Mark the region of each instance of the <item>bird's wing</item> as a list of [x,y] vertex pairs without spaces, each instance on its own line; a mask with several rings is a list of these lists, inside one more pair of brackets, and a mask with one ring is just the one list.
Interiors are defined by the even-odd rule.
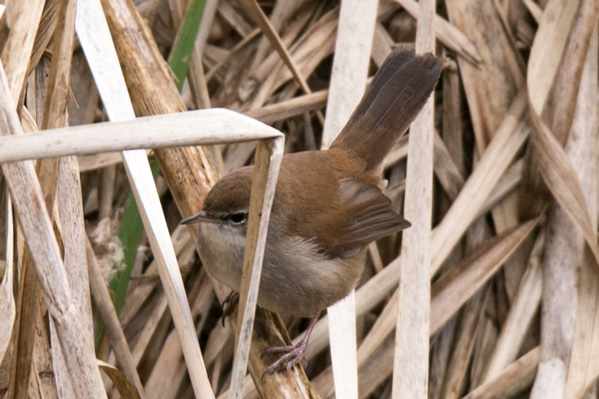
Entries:
[[345,221],[341,226],[332,244],[326,251],[330,256],[342,256],[351,253],[365,245],[392,233],[402,230],[410,226],[409,222],[393,210],[391,200],[376,186],[352,179],[342,179],[339,186],[339,200],[341,204],[341,208],[346,210],[345,215]]

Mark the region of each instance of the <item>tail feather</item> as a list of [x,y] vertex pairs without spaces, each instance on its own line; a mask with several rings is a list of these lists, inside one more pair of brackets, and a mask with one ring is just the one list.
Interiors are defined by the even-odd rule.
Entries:
[[366,171],[376,170],[396,141],[402,136],[423,106],[437,83],[442,67],[442,60],[430,53],[416,55],[413,50],[399,48],[389,55],[376,74],[350,119],[332,144],[330,148],[343,148],[352,152],[358,157],[366,161]]

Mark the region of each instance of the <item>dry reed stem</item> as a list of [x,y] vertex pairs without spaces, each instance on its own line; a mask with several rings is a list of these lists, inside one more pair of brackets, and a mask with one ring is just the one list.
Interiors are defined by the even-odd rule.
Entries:
[[[571,2],[566,5],[550,2],[547,7],[557,18],[548,18],[551,14],[545,12],[531,51],[531,73],[528,77],[528,84],[531,101],[531,118],[533,122],[532,149],[529,154],[530,170],[529,184],[534,194],[541,195],[549,190],[560,205],[560,209],[549,213],[548,227],[558,225],[562,228],[571,226],[568,232],[564,231],[558,236],[548,233],[547,240],[555,245],[546,249],[544,260],[544,286],[543,305],[545,310],[541,329],[542,358],[531,396],[535,398],[551,395],[563,396],[568,382],[568,362],[573,342],[577,295],[575,291],[576,281],[572,260],[582,258],[583,243],[577,241],[573,231],[581,231],[595,258],[596,266],[599,253],[596,238],[596,230],[592,224],[578,178],[562,147],[564,139],[568,137],[569,123],[552,114],[560,109],[562,101],[572,101],[577,91],[567,91],[553,94],[554,101],[546,101],[552,97],[550,90],[559,90],[560,74],[565,73],[570,69],[577,70],[572,78],[574,87],[579,87],[582,68],[591,35],[596,24],[595,18],[587,22],[576,17],[579,7],[583,9],[587,2]],[[566,45],[571,40],[579,40],[581,49],[562,61],[568,68],[560,68],[560,63],[552,62],[547,69],[540,69],[541,57],[571,54]],[[572,267],[564,269],[552,267],[551,249],[556,249],[560,242],[568,248],[564,254],[571,254],[567,263]],[[561,280],[569,282],[570,287],[554,297],[549,295],[551,287],[563,287]],[[557,33],[570,30],[570,34],[563,38]],[[550,48],[547,47],[543,39],[556,44]],[[539,83],[538,88],[531,88]],[[595,6],[595,15],[598,10]]]
[[283,153],[283,135],[267,142],[259,142],[256,151],[256,161],[253,175],[246,243],[243,262],[238,310],[239,316],[235,358],[232,372],[231,391],[231,397],[241,399],[244,377],[246,373],[257,302],[259,285],[266,242],[270,212],[273,202],[278,173]]
[[460,398],[464,388],[464,384],[468,377],[468,372],[469,364],[473,354],[476,335],[479,330],[482,326],[484,321],[484,310],[487,304],[490,290],[489,285],[484,287],[467,302],[463,310],[463,317],[455,331],[456,341],[454,345],[453,352],[448,360],[446,370],[443,376],[443,382],[440,393],[440,397],[448,399]]
[[[33,354],[37,347],[38,353],[49,351],[49,344],[45,342],[41,344],[35,334],[40,323],[41,315],[40,307],[42,300],[40,293],[40,284],[29,254],[24,249],[18,252],[20,261],[18,267],[21,271],[20,284],[21,289],[17,298],[17,315],[11,340],[13,349],[11,363],[7,395],[17,398],[27,398],[29,389],[27,381],[29,381],[34,358],[38,358]],[[32,294],[25,295],[25,289]],[[49,390],[56,391],[56,386]]]
[[[268,17],[269,22],[275,31],[280,32],[284,22],[293,16],[294,14],[302,4],[303,0],[286,0],[275,3],[271,13]],[[263,60],[266,55],[271,49],[271,42],[269,38],[265,36],[262,36],[254,54],[250,68],[251,69],[255,69]]]
[[[29,379],[33,355],[35,336],[39,315],[38,311],[41,298],[39,293],[39,284],[29,257],[25,256],[25,261],[19,256],[21,264],[17,268],[21,277],[20,285],[29,287],[31,295],[24,295],[23,290],[18,290],[17,307],[17,320],[8,320],[8,327],[14,322],[15,329],[11,339],[10,334],[4,340],[12,339],[13,345],[12,361],[8,393],[17,397],[26,397],[28,393],[28,386],[23,382]],[[31,18],[35,19],[35,8],[32,14],[25,13],[18,5],[14,10],[12,19],[14,40],[10,36],[6,44],[7,52],[10,45],[15,50],[15,58],[23,57],[28,58],[27,50],[31,51],[28,38],[32,38],[33,33],[31,30],[36,28],[31,23]],[[14,79],[21,74],[20,70],[25,66],[12,63],[8,72],[13,78],[12,85],[19,85],[19,89],[12,92],[15,102],[19,98],[23,82]],[[15,45],[22,40],[23,46]]]
[[[46,121],[41,123],[48,125],[48,117],[55,126],[64,126],[66,119],[66,106],[68,85],[58,86],[56,80],[69,83],[74,30],[73,26],[74,14],[74,4],[67,1],[60,1],[58,11],[63,18],[56,35],[56,39],[54,45],[55,59],[50,68],[48,90],[49,94],[44,101],[39,97],[39,104],[43,101]],[[20,318],[20,329],[15,336],[23,350],[14,356],[15,362],[14,366],[16,379],[13,385],[17,396],[27,395],[27,388],[20,386],[18,380],[28,378],[29,362],[31,358],[33,345],[27,344],[32,341],[40,315],[37,310],[37,306],[33,306],[30,316]],[[87,278],[84,263],[78,261],[72,255],[78,252],[71,246],[68,254],[70,287],[75,287],[74,296],[74,302],[80,306],[87,328],[80,331],[82,344],[90,347],[93,340],[91,336],[91,319],[89,303],[89,293],[86,289]],[[50,319],[52,343],[53,368],[56,372],[56,381],[58,388],[68,397],[75,396],[69,374],[68,368],[64,362],[64,357],[58,344],[60,340],[53,324],[54,320]],[[38,163],[38,173],[45,202],[48,210],[54,208],[58,175],[59,159],[54,159]],[[33,303],[39,303],[35,297],[42,294],[36,287],[37,283],[33,274],[26,271],[27,280],[30,288]],[[13,79],[12,84],[22,85],[23,81]],[[31,269],[28,262],[26,257],[25,270]],[[26,46],[24,52],[31,51],[31,47]],[[19,86],[19,93],[13,92],[15,96],[21,95]],[[22,56],[27,53],[16,52]],[[23,41],[34,44],[26,39]],[[70,264],[75,259],[75,265]],[[20,68],[27,68],[22,64]],[[18,30],[15,34],[18,39]],[[19,77],[18,73],[13,77]]]
[[314,93],[296,97],[292,99],[265,106],[246,112],[246,115],[259,120],[265,123],[271,123],[304,113],[304,112],[311,111],[322,108],[326,103],[328,95],[328,91],[319,91]]
[[5,240],[6,242],[6,259],[4,262],[4,275],[0,284],[0,318],[4,321],[0,330],[0,358],[3,359],[10,342],[11,334],[15,320],[16,310],[13,288],[15,273],[15,269],[13,257],[14,235],[12,221],[12,204],[10,200],[6,204],[6,215],[7,227]]
[[103,322],[106,327],[107,334],[119,365],[124,369],[123,371],[127,378],[132,381],[140,397],[144,397],[144,390],[133,360],[131,352],[128,345],[120,323],[117,316],[97,260],[90,243],[87,240],[86,247],[87,262],[89,273],[91,294]]
[[[467,302],[462,312],[462,320],[455,326],[458,333],[462,332],[455,348],[455,352],[458,357],[456,363],[450,366],[457,366],[457,370],[448,370],[448,377],[453,377],[453,382],[459,383],[464,381],[468,378],[475,380],[479,377],[481,363],[487,354],[489,344],[494,338],[494,329],[487,315],[492,303],[496,300],[491,284],[486,284]],[[462,257],[474,258],[479,249],[485,245],[485,240],[493,239],[490,229],[483,216],[475,220],[468,230],[464,242]],[[446,333],[448,327],[445,327],[442,333]],[[479,384],[473,381],[472,385]],[[460,253],[457,249],[454,253]],[[499,279],[500,274],[495,277]],[[451,269],[446,273],[451,273]]]
[[[477,147],[480,154],[484,152],[502,122],[502,118],[524,85],[523,64],[518,53],[512,36],[496,6],[484,5],[475,1],[469,1],[461,7],[454,7],[455,3],[450,3],[448,12],[450,21],[463,30],[471,39],[480,52],[483,67],[476,67],[458,58],[463,80],[464,88],[469,105]],[[498,234],[518,224],[518,194],[514,193],[492,210],[493,221]],[[525,256],[518,255],[508,260],[504,268],[507,296],[512,297],[525,265]],[[525,247],[521,252],[526,253]]]
[[523,341],[526,333],[538,308],[541,299],[542,287],[542,276],[540,266],[540,257],[544,242],[544,234],[539,234],[532,249],[527,269],[522,278],[520,286],[514,298],[499,337],[493,353],[489,360],[483,379],[484,384],[497,376],[515,359]]
[[[85,252],[86,234],[84,225],[83,206],[81,195],[81,182],[75,156],[68,156],[60,159],[57,183],[56,202],[59,208],[64,267],[67,271],[70,287],[73,294],[73,300],[80,306],[85,322],[85,329],[79,332],[85,339],[86,344],[93,348],[94,336],[88,271]],[[69,365],[65,365],[68,371]]]
[[[476,328],[481,315],[480,306],[486,302],[479,298],[486,298],[488,289],[483,289],[483,293],[479,291],[465,306],[463,311],[464,319],[458,323],[458,317],[453,317],[431,343],[431,356],[429,394],[429,398],[434,399],[446,397],[443,391],[446,387],[451,385],[451,378],[461,380],[465,369],[462,365],[465,359],[469,359],[470,349],[465,343],[469,336]],[[449,183],[443,183],[441,176],[445,175],[444,171],[440,173],[444,168],[438,164],[447,163],[456,170],[452,173],[456,178],[452,185],[462,188],[466,172],[466,161],[462,143],[462,126],[460,114],[462,104],[459,89],[459,80],[455,62],[448,61],[442,79],[444,89],[442,106],[444,110],[442,123],[443,141],[437,139],[437,133],[435,139],[435,155],[434,163],[435,173],[451,200],[455,198],[447,187]],[[463,255],[462,248],[456,248],[446,262],[446,270]],[[448,160],[444,162],[436,160],[441,152],[437,149],[439,142],[443,142]],[[450,201],[441,200],[440,207],[442,212],[446,211]],[[458,334],[458,327],[463,333]],[[465,347],[466,350],[459,350]]]
[[11,150],[0,151],[0,163],[39,158],[58,157],[71,154],[80,155],[121,150],[137,150],[149,146],[158,149],[195,145],[200,141],[208,145],[271,138],[278,132],[262,123],[226,109],[211,109],[177,114],[166,114],[153,117],[142,117],[127,121],[99,123],[87,126],[78,126],[62,129],[54,129],[41,132],[35,136],[11,136],[3,137],[3,148]]
[[262,30],[271,42],[302,89],[306,94],[310,94],[311,92],[306,81],[293,61],[291,55],[278,34],[256,1],[257,0],[240,0],[240,4],[244,7],[250,16]]
[[11,97],[14,103],[17,104],[21,95],[29,65],[29,61],[34,44],[35,34],[40,21],[44,5],[44,1],[40,0],[35,0],[31,2],[15,2],[11,10],[11,34],[9,35],[2,51],[2,62],[7,75],[8,83],[11,90]]
[[[363,94],[366,85],[377,7],[375,2],[362,2],[358,0],[345,2],[341,4],[335,49],[327,107],[327,117],[323,128],[322,149],[327,149],[348,120]],[[329,320],[329,333],[333,374],[337,395],[350,399],[358,397],[356,342],[355,292],[351,292],[349,297],[327,309]]]
[[[405,397],[423,399],[428,397],[429,339],[431,308],[431,293],[430,278],[432,241],[431,237],[433,197],[432,185],[433,175],[434,111],[434,96],[431,96],[410,127],[410,131],[404,212],[406,219],[411,221],[412,226],[403,233],[401,257],[402,262],[399,272],[399,286],[397,290],[397,308],[392,394],[394,399]],[[436,11],[436,2],[428,0],[420,2],[420,6],[416,36],[416,53],[434,52],[435,44],[435,30],[433,22]]]
[[[60,255],[58,246],[44,202],[40,186],[31,161],[2,165],[3,170],[16,205],[17,215],[26,236],[28,246],[45,295],[45,300],[55,333],[57,347],[53,355],[62,352],[66,364],[78,366],[77,370],[64,371],[62,383],[69,385],[74,395],[81,397],[106,397],[106,393],[102,385],[91,344],[86,333],[87,325],[81,304],[74,302],[67,275]],[[9,93],[8,83],[2,69],[0,75],[0,104],[2,108],[3,125],[10,129],[7,133],[16,134],[23,134]]]
[[[136,286],[128,293],[128,297],[131,297],[132,300],[125,303],[120,315],[120,320],[123,325],[127,325],[140,310],[145,301],[151,296],[155,288],[155,284],[145,284]],[[179,255],[185,246],[191,243],[191,237],[188,235],[186,226],[178,226],[172,234],[171,238],[175,252]],[[154,260],[148,267],[144,274],[140,275],[140,278],[152,276],[157,276],[157,264]]]
[[439,181],[450,200],[455,200],[459,192],[462,188],[464,184],[464,178],[457,165],[455,164],[449,151],[442,139],[436,131],[433,137],[433,152],[434,164],[433,166],[435,175]]
[[483,153],[501,123],[503,116],[518,93],[524,86],[524,76],[519,58],[500,20],[500,15],[492,6],[483,4],[473,1],[467,2],[468,6],[459,7],[452,1],[448,1],[448,14],[452,23],[463,31],[467,33],[480,53],[480,60],[485,65],[479,67],[458,58],[459,66],[468,103],[479,152]]
[[[85,234],[79,170],[73,155],[59,159],[49,159],[41,161],[39,176],[48,209],[52,209],[55,200],[59,210],[64,266],[66,270],[74,302],[79,308],[82,314],[85,328],[79,331],[81,343],[93,349],[94,338],[88,273],[85,252]],[[42,129],[61,127],[68,125],[67,106],[70,87],[72,57],[74,44],[76,1],[62,0],[59,15],[59,21],[55,29],[52,64],[51,65],[42,121]],[[58,329],[51,321],[50,328],[53,343],[52,350],[58,390],[63,392],[70,388],[64,387],[76,385],[70,379],[76,378],[69,369],[72,365],[55,361],[60,358],[57,346],[58,341],[54,341],[54,331]],[[78,391],[73,391],[75,398],[79,395]]]
[[[456,27],[437,15],[434,15],[433,20],[435,30],[435,34],[439,40],[443,42],[447,47],[455,51],[462,56],[466,60],[474,65],[481,63],[482,59],[475,45],[458,29]],[[414,18],[418,19],[420,16],[420,4],[412,0],[394,0],[405,8]]]
[[61,2],[57,1],[52,2],[47,2],[45,6],[38,26],[32,53],[29,63],[29,72],[35,68],[41,60],[44,53],[48,50],[47,47],[52,38],[59,21],[58,13],[60,10]]
[[540,357],[540,347],[535,347],[516,361],[504,369],[501,374],[491,381],[481,385],[463,398],[465,399],[490,399],[509,398],[514,397],[526,389],[532,383]]
[[505,261],[522,242],[530,235],[539,220],[532,220],[516,228],[507,231],[485,243],[480,250],[462,263],[456,266],[449,272],[440,277],[432,287],[430,335],[436,333],[440,328],[466,299],[470,298],[480,287]]
[[[299,64],[297,73],[302,76],[311,74],[319,63],[333,51],[338,14],[337,10],[331,10],[316,23],[310,26],[305,34],[298,38],[288,51],[293,58],[299,60]],[[249,110],[263,105],[270,96],[282,85],[295,76],[284,63],[278,54],[272,53],[257,69],[251,73],[251,79],[247,83],[250,87],[244,97],[249,97],[253,93],[253,99],[246,104]],[[263,83],[258,87],[253,89],[256,81]]]
[[458,240],[476,215],[476,210],[481,206],[524,142],[528,135],[528,128],[523,122],[526,118],[524,113],[526,104],[526,98],[523,91],[514,101],[490,144],[482,156],[475,169],[466,182],[462,190],[441,222],[434,231],[432,238],[432,267],[431,274],[435,274],[453,247],[457,244]]
[[[568,155],[579,178],[591,219],[593,230],[597,232],[597,227],[599,195],[599,187],[597,183],[598,167],[595,161],[599,156],[597,145],[598,141],[597,129],[599,124],[595,110],[598,105],[597,56],[598,50],[596,25],[581,78],[581,87],[578,96],[577,106],[565,151]],[[582,397],[592,384],[591,379],[599,374],[599,364],[591,354],[599,342],[594,324],[591,320],[596,320],[597,311],[597,294],[595,290],[597,281],[597,265],[591,259],[588,249],[582,249],[582,266],[580,272],[581,285],[579,289],[577,301],[576,321],[566,387],[566,398]],[[580,260],[580,252],[570,255]],[[593,331],[589,338],[588,331]]]

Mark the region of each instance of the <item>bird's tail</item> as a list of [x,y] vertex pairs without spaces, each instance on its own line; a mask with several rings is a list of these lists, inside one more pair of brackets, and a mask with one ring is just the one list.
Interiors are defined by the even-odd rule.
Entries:
[[332,144],[330,148],[342,148],[348,150],[366,162],[366,171],[376,170],[398,139],[402,136],[423,106],[437,83],[442,67],[442,60],[430,53],[422,54],[415,54],[413,50],[408,50],[404,48],[395,49],[384,62],[374,77],[364,96],[347,123]]

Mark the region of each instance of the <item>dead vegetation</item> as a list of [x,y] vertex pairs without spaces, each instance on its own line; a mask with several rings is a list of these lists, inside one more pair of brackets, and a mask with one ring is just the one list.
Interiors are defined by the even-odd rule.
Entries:
[[[597,232],[599,205],[599,43],[597,38],[598,0],[390,1],[375,1],[245,0],[29,0],[5,1],[0,28],[2,71],[0,78],[0,160],[2,164],[0,298],[0,398],[103,397],[188,398],[195,397],[334,398],[385,398],[598,398],[595,380],[599,374],[599,252]],[[249,376],[243,379],[243,361],[233,367],[235,331],[240,329],[236,313],[222,327],[219,302],[229,293],[207,275],[196,256],[194,231],[178,225],[182,217],[196,213],[211,185],[223,174],[250,162],[276,163],[277,131],[247,118],[217,110],[159,117],[155,115],[222,107],[250,116],[285,133],[285,152],[315,149],[330,142],[358,101],[365,83],[397,42],[416,42],[418,52],[433,48],[445,61],[445,69],[430,106],[388,157],[385,173],[390,197],[414,225],[400,236],[388,237],[370,246],[368,268],[355,294],[355,306],[331,311],[317,323],[308,348],[306,370],[299,366],[286,373],[261,375],[271,360],[260,356],[266,348],[299,337],[307,323],[257,310],[249,356]],[[355,321],[357,348],[342,345]]]

